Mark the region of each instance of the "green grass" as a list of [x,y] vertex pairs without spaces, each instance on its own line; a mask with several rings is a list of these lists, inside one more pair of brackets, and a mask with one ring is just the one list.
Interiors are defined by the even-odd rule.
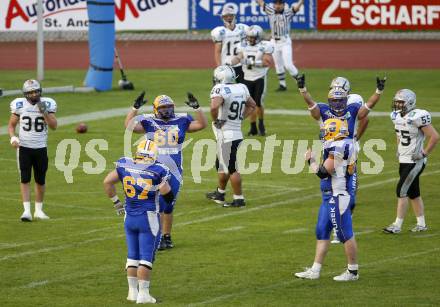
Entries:
[[[364,141],[377,138],[386,140],[387,150],[378,152],[385,162],[383,172],[377,175],[360,175],[360,187],[354,222],[359,247],[360,281],[342,285],[332,281],[332,276],[343,271],[346,264],[342,245],[331,246],[319,281],[304,281],[293,278],[292,273],[312,264],[315,244],[314,228],[320,201],[318,178],[304,170],[300,174],[286,175],[281,170],[282,145],[274,152],[272,172],[243,175],[244,191],[248,206],[243,209],[223,209],[205,200],[204,193],[215,188],[215,171],[202,172],[202,184],[193,183],[190,170],[193,145],[198,139],[213,138],[210,129],[187,136],[195,139],[184,152],[185,181],[176,208],[173,236],[176,246],[173,250],[158,253],[154,268],[151,292],[165,306],[180,306],[199,303],[216,306],[276,306],[311,305],[378,306],[439,305],[440,267],[439,258],[440,212],[437,205],[440,156],[440,149],[433,153],[421,181],[429,233],[413,234],[407,231],[416,220],[410,211],[399,236],[384,236],[379,230],[395,219],[395,188],[398,164],[395,160],[395,138],[391,121],[385,117],[372,117]],[[126,255],[122,219],[116,216],[103,191],[102,182],[105,174],[85,175],[81,163],[91,161],[83,149],[90,139],[105,138],[109,149],[100,153],[106,158],[108,171],[122,154],[123,119],[122,115],[113,119],[88,122],[89,133],[81,135],[74,134],[74,125],[60,127],[49,135],[49,155],[51,163],[47,178],[45,209],[52,219],[45,222],[22,223],[17,220],[22,211],[14,151],[10,148],[8,136],[0,136],[0,187],[0,306],[132,306],[126,300],[126,281],[124,269]],[[204,106],[208,106],[211,72],[206,70],[135,70],[129,72],[130,79],[139,89],[146,86],[151,100],[156,94],[167,93],[181,106],[187,90],[192,90]],[[402,86],[414,89],[418,95],[418,107],[439,112],[438,95],[440,71],[396,70],[387,72],[389,80],[385,94],[377,107],[379,111],[389,111],[393,93]],[[137,92],[115,91],[105,93],[52,95],[60,105],[57,117],[119,107],[129,107]],[[351,79],[353,91],[366,97],[374,91],[376,71],[345,71],[311,70],[307,72],[308,88],[317,99],[324,100],[329,80],[336,75],[343,75]],[[266,116],[268,131],[280,140],[295,140],[294,154],[298,140],[314,140],[318,132],[316,123],[308,116]],[[74,183],[68,185],[53,163],[58,142],[67,138],[77,138],[82,146],[80,165],[73,173]],[[266,108],[305,109],[290,79],[288,93],[275,94],[276,80],[271,74]],[[49,71],[44,86],[73,84],[80,85],[84,71]],[[0,86],[7,89],[18,88],[31,73],[18,71],[0,73]],[[6,125],[9,117],[8,106],[10,99],[1,98],[0,126]],[[262,163],[262,151],[248,150],[247,162]],[[433,125],[440,128],[440,118],[434,118]],[[360,161],[370,161],[362,154]]]

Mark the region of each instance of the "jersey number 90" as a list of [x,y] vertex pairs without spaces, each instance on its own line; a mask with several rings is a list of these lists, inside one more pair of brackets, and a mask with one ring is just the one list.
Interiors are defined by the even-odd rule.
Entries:
[[243,120],[243,115],[245,103],[245,101],[238,102],[236,101],[232,101],[232,102],[229,109],[230,113],[228,116],[228,117],[230,120],[234,120],[238,119]]

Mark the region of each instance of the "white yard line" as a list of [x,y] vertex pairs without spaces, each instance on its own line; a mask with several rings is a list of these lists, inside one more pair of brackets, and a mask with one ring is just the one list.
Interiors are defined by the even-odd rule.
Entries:
[[234,226],[232,227],[220,229],[217,230],[220,232],[231,232],[240,230],[246,227],[243,226]]

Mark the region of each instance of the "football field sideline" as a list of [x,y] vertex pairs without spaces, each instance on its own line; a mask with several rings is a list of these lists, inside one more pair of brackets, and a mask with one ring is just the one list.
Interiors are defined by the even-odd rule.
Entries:
[[[117,117],[125,117],[130,108],[126,107],[127,108],[116,108],[105,110],[78,114],[61,117],[57,119],[59,127],[78,123],[83,122],[106,119]],[[265,109],[265,114],[272,115],[304,116],[310,116],[310,112],[306,110],[288,109]],[[389,117],[390,112],[373,112],[368,116],[377,117]],[[0,127],[0,135],[8,135],[8,128],[6,125]],[[178,112],[187,112],[192,110],[188,107],[178,107],[174,109]],[[143,113],[152,113],[152,107],[142,109]],[[440,117],[440,112],[431,112],[431,117]],[[202,107],[203,112],[208,112],[211,110],[207,107]]]

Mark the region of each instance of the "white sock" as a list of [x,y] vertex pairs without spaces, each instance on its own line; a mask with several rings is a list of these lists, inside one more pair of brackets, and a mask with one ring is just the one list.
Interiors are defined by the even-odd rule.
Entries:
[[403,223],[404,219],[399,218],[397,217],[394,223],[396,225],[400,228],[401,228]]
[[139,290],[140,293],[146,294],[150,295],[149,294],[150,281],[142,280],[138,280]]
[[130,291],[131,290],[137,290],[138,282],[138,281],[137,277],[130,277],[128,276],[127,278]]
[[287,85],[285,80],[279,80],[279,84],[282,86],[286,87]]
[[353,271],[357,271],[359,266],[357,265],[359,264],[348,264],[348,270]]
[[425,222],[425,218],[423,214],[422,216],[416,217],[417,219],[417,225],[425,227],[426,226]]
[[43,203],[41,202],[35,202],[35,211],[38,212],[42,212]]
[[23,202],[24,211],[26,212],[30,212],[31,211],[30,206],[31,205],[30,202]]
[[234,193],[233,197],[234,201],[236,199],[244,199],[243,195],[235,195]]
[[314,262],[311,269],[315,272],[320,272],[322,265],[322,264],[315,262]]
[[220,188],[217,188],[217,191],[220,193],[224,194],[225,192],[225,190],[221,190]]

